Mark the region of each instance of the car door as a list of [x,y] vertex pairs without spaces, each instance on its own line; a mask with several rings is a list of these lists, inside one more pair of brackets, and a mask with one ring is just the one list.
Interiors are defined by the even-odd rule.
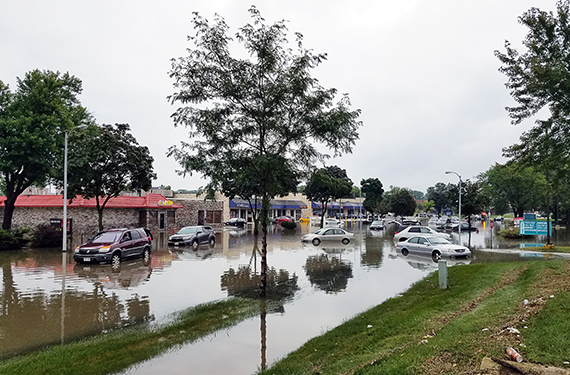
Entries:
[[418,237],[417,246],[418,253],[419,252],[423,254],[431,254],[431,245],[429,241],[424,237]]
[[408,250],[410,252],[415,252],[419,251],[418,246],[418,241],[419,237],[411,237],[406,243],[405,241],[405,246]]
[[134,244],[132,240],[132,236],[130,231],[125,231],[122,235],[120,242],[122,251],[122,256],[124,257],[128,257],[133,256],[136,250]]
[[336,234],[336,230],[331,228],[331,229],[326,230],[323,234],[322,240],[331,240],[340,239],[338,235]]

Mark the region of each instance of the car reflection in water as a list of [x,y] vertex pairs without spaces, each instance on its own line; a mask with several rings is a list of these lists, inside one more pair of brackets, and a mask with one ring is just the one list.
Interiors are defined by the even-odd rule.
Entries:
[[214,253],[216,247],[215,244],[202,245],[198,250],[182,248],[175,248],[171,249],[172,255],[181,260],[193,259],[197,259],[204,260],[210,258]]
[[[396,252],[396,258],[402,260],[406,262],[413,268],[421,270],[430,271],[434,271],[438,269],[438,260],[434,260],[430,255],[410,254],[406,256]],[[447,266],[449,267],[457,265],[466,265],[471,263],[471,258],[455,259],[450,258],[446,258]]]
[[87,278],[90,282],[103,285],[107,289],[125,289],[137,286],[149,280],[152,272],[151,261],[147,260],[136,259],[122,262],[119,265],[105,264],[96,265],[76,264],[73,269],[74,273],[80,278]]

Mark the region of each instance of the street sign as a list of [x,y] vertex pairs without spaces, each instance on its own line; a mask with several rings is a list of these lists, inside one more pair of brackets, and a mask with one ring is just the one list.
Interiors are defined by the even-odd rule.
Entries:
[[[547,235],[547,221],[521,221],[519,224],[519,234],[524,235]],[[551,224],[548,228],[548,230],[551,234]]]

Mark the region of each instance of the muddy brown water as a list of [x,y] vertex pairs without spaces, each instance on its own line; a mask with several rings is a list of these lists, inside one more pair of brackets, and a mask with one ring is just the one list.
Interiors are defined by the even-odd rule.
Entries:
[[[233,295],[244,296],[255,295],[254,275],[259,273],[259,258],[253,255],[254,237],[246,230],[225,229],[218,231],[216,246],[203,246],[197,251],[166,246],[167,234],[156,234],[150,263],[139,259],[123,262],[118,270],[108,265],[80,265],[73,262],[72,250],[62,254],[60,249],[25,250],[0,252],[2,283],[0,291],[0,356],[4,358],[113,329],[144,323],[161,323],[167,321],[172,313],[206,302],[223,299]],[[281,307],[190,344],[182,346],[127,370],[123,374],[155,374],[161,372],[172,374],[250,374],[269,365],[315,336],[319,335],[361,312],[403,292],[438,266],[429,259],[418,257],[406,257],[396,254],[390,231],[371,232],[365,227],[347,225],[347,229],[356,233],[356,241],[346,246],[338,244],[304,245],[300,242],[301,235],[317,228],[304,224],[291,234],[274,227],[269,236],[268,262],[276,281],[273,286],[282,299]],[[520,242],[504,243],[492,238],[490,229],[479,224],[479,233],[462,234],[461,242],[470,245],[474,252],[473,258],[466,261],[450,261],[450,265],[495,261],[508,261],[529,259],[516,254],[498,254],[476,251],[485,248],[518,247]],[[568,234],[563,229],[552,237],[559,241],[567,241]]]

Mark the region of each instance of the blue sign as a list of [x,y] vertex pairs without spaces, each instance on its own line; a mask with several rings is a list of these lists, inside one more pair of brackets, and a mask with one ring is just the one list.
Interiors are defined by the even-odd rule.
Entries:
[[[519,224],[519,234],[524,235],[548,235],[547,228],[547,221],[521,221]],[[551,234],[551,224],[548,228],[548,230]]]
[[523,220],[526,221],[536,221],[536,215],[533,213],[525,213],[524,216]]

